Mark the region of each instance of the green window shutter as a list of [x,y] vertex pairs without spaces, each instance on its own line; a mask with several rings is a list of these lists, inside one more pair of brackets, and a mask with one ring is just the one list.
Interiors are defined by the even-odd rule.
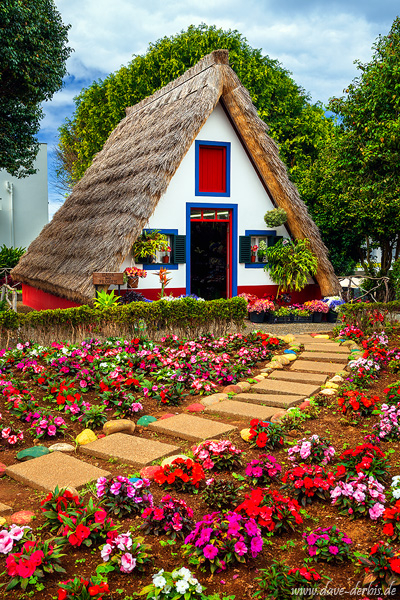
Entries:
[[280,240],[283,239],[283,236],[268,236],[267,243],[267,245],[268,247],[273,246]]
[[251,237],[249,236],[239,236],[239,263],[250,263],[251,261]]
[[172,262],[175,264],[182,264],[186,262],[186,235],[172,235],[172,252],[173,250]]

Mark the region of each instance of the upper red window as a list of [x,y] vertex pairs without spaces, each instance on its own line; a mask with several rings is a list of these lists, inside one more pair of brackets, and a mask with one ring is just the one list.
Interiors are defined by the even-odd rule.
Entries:
[[196,140],[196,195],[225,196],[230,196],[230,143],[226,142],[205,142]]
[[205,192],[222,193],[226,193],[226,147],[222,146],[200,146],[199,151],[199,191],[205,193]]

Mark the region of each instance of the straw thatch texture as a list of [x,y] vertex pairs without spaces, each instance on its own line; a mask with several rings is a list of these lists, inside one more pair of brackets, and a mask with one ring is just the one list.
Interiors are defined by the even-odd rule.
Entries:
[[165,192],[171,179],[201,128],[219,101],[223,104],[264,183],[278,206],[282,206],[288,213],[288,225],[294,237],[309,237],[319,260],[317,279],[324,295],[336,293],[339,286],[317,228],[311,219],[295,188],[289,180],[284,166],[279,157],[277,146],[266,134],[266,126],[259,118],[249,95],[229,65],[227,51],[218,50],[205,57],[196,65],[180,77],[127,111],[127,115],[111,134],[104,146],[64,204],[32,244],[11,275],[24,283],[77,302],[88,302],[94,295],[92,272],[117,271]]

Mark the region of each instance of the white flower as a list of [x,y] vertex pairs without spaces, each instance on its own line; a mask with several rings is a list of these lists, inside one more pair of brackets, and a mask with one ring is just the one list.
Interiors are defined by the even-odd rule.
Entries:
[[180,580],[176,582],[176,589],[178,593],[184,594],[187,590],[189,587],[189,583],[185,580]]
[[200,583],[198,583],[196,587],[196,591],[197,593],[201,593],[203,589]]
[[102,557],[104,562],[108,561],[110,555],[112,551],[112,546],[109,544],[105,544],[102,549],[101,552],[101,557]]
[[159,575],[157,575],[153,577],[153,585],[158,588],[162,588],[164,587],[166,583],[166,579],[163,577]]
[[190,576],[191,578],[191,574],[190,570],[184,567],[182,567],[178,572],[177,570],[177,574],[182,577],[186,580],[189,580]]

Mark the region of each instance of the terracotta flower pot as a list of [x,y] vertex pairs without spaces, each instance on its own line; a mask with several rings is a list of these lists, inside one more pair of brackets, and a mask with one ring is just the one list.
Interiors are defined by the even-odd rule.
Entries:
[[139,277],[137,276],[135,277],[128,277],[128,287],[131,288],[137,288],[138,286]]
[[255,255],[251,255],[251,261],[253,264],[256,260],[256,256]]
[[162,259],[162,262],[165,263],[169,263],[170,257],[168,255],[164,255]]

